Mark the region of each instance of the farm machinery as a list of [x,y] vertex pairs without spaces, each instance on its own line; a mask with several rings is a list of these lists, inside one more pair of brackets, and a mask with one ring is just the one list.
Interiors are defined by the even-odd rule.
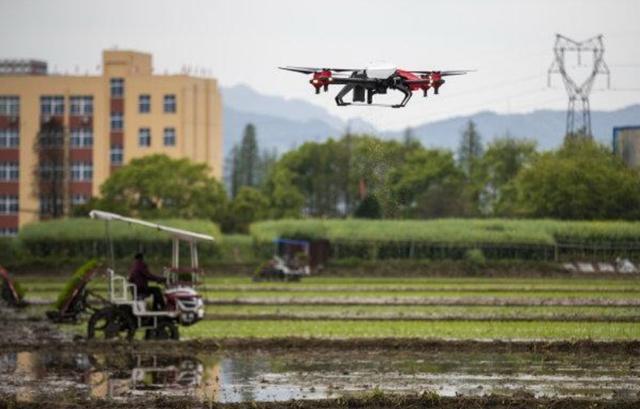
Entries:
[[20,306],[24,305],[24,293],[18,284],[10,277],[8,272],[0,265],[0,274],[1,288],[0,299],[7,303],[8,305],[13,307]]
[[303,276],[308,276],[313,272],[319,271],[328,258],[329,254],[329,243],[325,240],[298,240],[283,238],[274,239],[274,253],[271,259],[263,263],[259,268],[253,278],[254,282],[269,281],[283,281],[287,282],[291,281],[298,282]]
[[[202,241],[214,241],[213,237],[206,235],[121,216],[113,213],[94,210],[89,213],[91,218],[105,221],[111,255],[112,265],[106,271],[108,278],[108,296],[102,308],[96,310],[88,320],[87,338],[120,339],[132,340],[137,330],[145,330],[145,339],[179,339],[178,326],[192,325],[204,317],[204,303],[196,288],[202,274],[198,264],[197,242]],[[166,308],[158,311],[148,307],[144,295],[138,293],[137,287],[129,282],[125,276],[116,273],[113,266],[113,244],[110,237],[109,226],[113,222],[120,222],[148,227],[167,234],[172,239],[172,266],[164,269],[163,273],[165,289],[164,294]],[[190,249],[190,268],[180,268],[180,242],[186,242]]]

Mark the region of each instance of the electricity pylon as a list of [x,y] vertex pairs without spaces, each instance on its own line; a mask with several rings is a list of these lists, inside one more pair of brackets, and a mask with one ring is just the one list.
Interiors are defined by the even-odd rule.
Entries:
[[[586,137],[592,138],[589,96],[597,74],[605,74],[607,78],[607,87],[610,87],[610,71],[603,59],[604,49],[603,36],[599,35],[580,42],[568,38],[557,33],[554,49],[554,59],[548,71],[548,86],[551,86],[551,74],[556,73],[561,74],[569,99],[566,121],[566,135],[575,135],[582,132]],[[576,52],[578,66],[582,66],[582,53],[588,52],[592,54],[591,71],[585,80],[579,84],[567,73],[565,57],[568,52]],[[576,117],[576,103],[579,99],[582,109],[582,115]]]

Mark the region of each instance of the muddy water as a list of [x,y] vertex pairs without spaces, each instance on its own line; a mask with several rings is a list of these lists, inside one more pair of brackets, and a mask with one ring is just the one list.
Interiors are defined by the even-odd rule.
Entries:
[[469,352],[455,353],[449,352],[343,351],[320,350],[315,352],[238,352],[188,355],[134,354],[110,354],[51,351],[0,353],[0,395],[13,397],[17,401],[36,401],[46,399],[84,400],[91,398],[109,398],[124,400],[158,394],[169,396],[194,398],[207,402],[277,401],[293,399],[319,399],[353,395],[376,388],[389,393],[417,393],[432,391],[442,396],[480,396],[492,394],[516,395],[527,391],[537,397],[587,397],[591,399],[621,400],[640,397],[640,357],[626,354],[504,353]]

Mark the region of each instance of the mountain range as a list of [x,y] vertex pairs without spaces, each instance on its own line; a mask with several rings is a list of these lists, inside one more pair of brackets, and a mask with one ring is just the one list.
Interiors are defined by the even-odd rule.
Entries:
[[[247,123],[252,123],[256,126],[259,145],[262,149],[276,150],[281,153],[296,147],[307,141],[322,141],[330,137],[338,137],[344,133],[347,128],[353,133],[369,133],[385,138],[401,138],[405,130],[389,131],[379,131],[371,124],[359,118],[352,119],[347,122],[331,114],[323,108],[306,101],[262,94],[245,85],[222,88],[224,128],[223,132],[225,151],[229,151],[233,145],[241,140],[243,130]],[[412,127],[412,134],[426,146],[453,149],[457,146],[461,131],[469,120],[473,120],[485,142],[508,133],[515,137],[523,137],[535,139],[542,150],[556,147],[562,142],[565,129],[565,111],[555,110],[537,110],[529,113],[503,114],[487,111],[430,122]],[[603,143],[610,144],[613,126],[640,125],[640,104],[635,104],[621,109],[610,111],[592,111],[592,130],[595,138]]]

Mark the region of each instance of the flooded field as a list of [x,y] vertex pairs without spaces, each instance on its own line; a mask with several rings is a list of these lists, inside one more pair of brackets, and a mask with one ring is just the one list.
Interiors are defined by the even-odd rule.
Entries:
[[[0,409],[123,408],[311,408],[396,408],[489,409],[550,408],[559,409],[640,408],[640,282],[636,279],[420,279],[413,282],[396,279],[311,278],[296,284],[253,283],[241,278],[208,278],[203,293],[208,304],[204,321],[180,328],[181,341],[144,341],[141,329],[133,342],[87,341],[87,314],[81,315],[76,323],[53,324],[44,315],[61,289],[64,281],[38,278],[24,280],[32,304],[20,309],[0,308]],[[104,285],[94,289],[105,296]]]
[[91,399],[111,399],[124,402],[135,398],[159,395],[219,403],[264,401],[271,402],[295,399],[322,399],[356,396],[373,391],[394,394],[434,393],[441,397],[517,396],[524,394],[533,398],[585,398],[596,401],[603,400],[626,401],[640,398],[640,357],[636,355],[603,353],[461,352],[448,351],[406,352],[381,349],[341,351],[322,349],[316,352],[288,351],[235,351],[191,354],[131,353],[108,354],[47,350],[4,353],[0,355],[0,395],[21,402],[61,399],[68,401],[83,401]]

